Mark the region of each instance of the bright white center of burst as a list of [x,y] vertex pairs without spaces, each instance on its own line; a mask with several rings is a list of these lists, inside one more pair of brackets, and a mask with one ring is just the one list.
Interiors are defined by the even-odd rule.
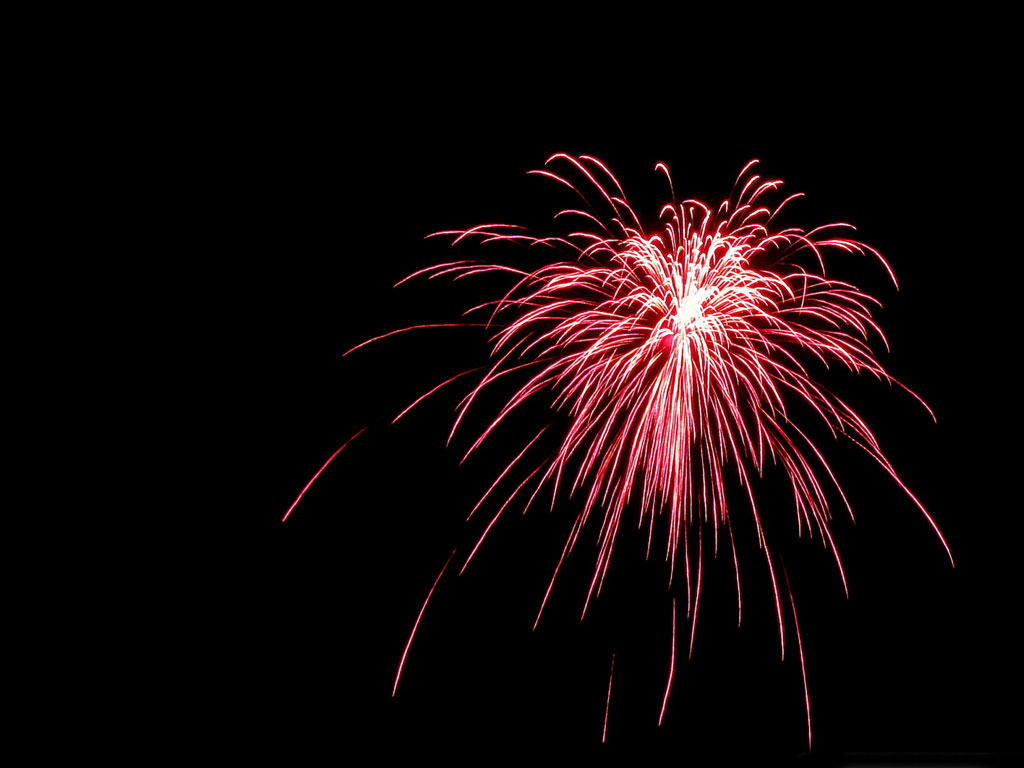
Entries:
[[678,303],[672,321],[673,329],[676,334],[684,334],[702,319],[704,300],[710,292],[706,289],[696,289],[688,292]]
[[698,331],[706,322],[704,314],[705,300],[709,298],[712,292],[705,288],[700,289],[692,289],[679,299],[671,312],[665,319],[657,336],[660,348],[663,353],[671,354],[673,347],[685,350],[687,346],[687,335]]

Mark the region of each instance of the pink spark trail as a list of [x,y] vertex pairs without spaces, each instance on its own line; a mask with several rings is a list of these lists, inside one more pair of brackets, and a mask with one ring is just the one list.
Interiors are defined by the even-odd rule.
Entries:
[[613,652],[612,657],[609,678],[605,712],[602,734],[602,743],[606,742],[607,735],[608,719],[612,689],[612,684],[614,669],[615,656]]
[[343,443],[327,460],[324,464],[313,476],[308,482],[288,509],[282,519],[282,522],[286,521],[307,492],[313,484],[334,460],[347,446],[368,428],[364,427]]
[[395,677],[392,693],[393,697],[396,693],[406,661],[408,655],[417,630],[422,619],[429,601],[457,550],[453,550],[438,574],[425,599],[415,621],[409,637],[402,654]]

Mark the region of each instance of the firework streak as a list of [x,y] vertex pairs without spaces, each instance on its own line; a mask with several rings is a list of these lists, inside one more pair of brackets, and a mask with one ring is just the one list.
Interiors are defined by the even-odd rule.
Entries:
[[[529,398],[540,395],[569,419],[556,451],[539,463],[525,459],[547,426],[522,449],[479,500],[470,518],[510,474],[518,479],[461,565],[463,571],[499,519],[517,498],[524,513],[545,488],[553,503],[561,488],[583,499],[536,618],[541,616],[562,565],[592,517],[599,517],[598,554],[582,614],[604,583],[617,535],[627,511],[646,532],[648,556],[653,549],[656,518],[667,518],[668,535],[662,546],[671,584],[680,570],[686,583],[689,650],[692,654],[705,557],[728,534],[736,572],[738,614],[742,615],[738,561],[726,497],[727,484],[739,482],[772,583],[782,655],[786,638],[778,565],[768,546],[752,484],[769,462],[785,470],[795,503],[798,531],[817,532],[833,556],[845,589],[847,579],[829,527],[832,519],[825,489],[834,488],[852,517],[850,505],[820,448],[788,416],[795,403],[819,417],[834,437],[848,437],[885,470],[919,508],[953,558],[936,522],[901,480],[858,413],[811,378],[806,362],[832,363],[904,388],[885,371],[868,344],[873,336],[886,343],[870,309],[880,302],[848,283],[825,277],[825,257],[838,251],[876,258],[896,284],[892,269],[876,249],[845,236],[854,227],[840,222],[808,230],[777,227],[776,217],[799,193],[771,204],[783,182],[754,175],[755,159],[742,170],[730,196],[715,209],[697,200],[676,201],[668,166],[656,164],[667,179],[673,202],[662,206],[658,231],[647,234],[610,169],[593,157],[556,154],[536,173],[570,189],[581,203],[557,213],[555,219],[573,222],[574,230],[560,236],[535,237],[516,224],[488,224],[434,234],[461,241],[509,242],[551,249],[565,258],[529,271],[502,265],[464,260],[435,265],[405,278],[467,277],[496,271],[513,277],[507,294],[472,308],[467,313],[491,330],[491,363],[444,381],[411,405],[469,374],[481,372],[457,409],[449,440],[483,390],[517,370],[522,381],[466,453],[470,455]],[[673,599],[671,664],[658,723],[663,719],[676,667],[676,607]],[[810,744],[810,702],[795,607],[785,576],[803,674]],[[396,688],[409,650],[407,643],[395,681]]]

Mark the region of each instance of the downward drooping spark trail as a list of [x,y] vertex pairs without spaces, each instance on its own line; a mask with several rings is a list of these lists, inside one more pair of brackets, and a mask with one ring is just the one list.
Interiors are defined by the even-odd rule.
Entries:
[[[769,204],[783,183],[754,174],[755,159],[742,170],[729,197],[715,208],[693,199],[677,201],[667,165],[655,165],[666,177],[673,201],[661,207],[658,230],[648,234],[612,172],[595,157],[555,154],[537,174],[570,189],[581,202],[554,215],[577,224],[564,236],[535,237],[516,224],[488,224],[434,234],[453,236],[453,245],[473,239],[545,247],[569,257],[529,270],[467,259],[435,265],[405,278],[450,276],[457,279],[488,273],[510,274],[515,282],[505,295],[467,310],[482,322],[417,326],[483,325],[492,330],[489,365],[451,376],[412,404],[470,373],[483,370],[457,408],[449,441],[482,391],[515,371],[523,378],[465,455],[473,454],[524,402],[541,394],[569,420],[555,452],[526,471],[519,467],[547,426],[510,461],[470,514],[470,518],[510,475],[523,477],[504,498],[460,568],[464,570],[499,519],[516,498],[525,498],[524,513],[547,487],[553,504],[561,488],[582,496],[582,503],[540,605],[539,621],[561,567],[591,518],[599,519],[598,552],[582,615],[604,583],[617,535],[628,510],[646,530],[648,557],[653,547],[655,519],[666,518],[668,534],[662,548],[671,584],[681,566],[685,580],[690,654],[693,648],[708,536],[716,554],[720,535],[729,534],[737,583],[737,609],[742,617],[738,561],[725,490],[731,482],[741,486],[772,584],[781,651],[785,655],[785,626],[776,559],[769,548],[752,483],[770,463],[782,467],[792,491],[799,532],[819,533],[846,587],[846,575],[830,529],[829,488],[833,488],[852,517],[848,500],[820,447],[788,417],[795,403],[815,414],[833,436],[849,438],[887,472],[925,516],[953,561],[949,546],[924,506],[900,479],[862,417],[811,377],[807,363],[836,363],[856,374],[865,373],[909,391],[887,373],[870,347],[872,336],[886,342],[870,311],[878,301],[849,283],[826,277],[825,258],[837,252],[873,256],[896,284],[892,269],[876,249],[843,235],[854,228],[841,222],[806,230],[776,225],[776,217],[799,193]],[[671,660],[658,723],[663,720],[676,667],[676,609],[673,597]],[[810,743],[810,705],[795,603],[787,584],[804,681]],[[403,653],[395,681],[396,688],[426,601]]]

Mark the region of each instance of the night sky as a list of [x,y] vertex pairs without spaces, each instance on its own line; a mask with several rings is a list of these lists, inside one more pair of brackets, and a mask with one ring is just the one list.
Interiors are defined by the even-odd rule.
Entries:
[[[590,760],[659,758],[687,763],[697,755],[756,751],[795,760],[807,748],[802,682],[788,610],[787,657],[781,662],[769,579],[746,507],[736,498],[734,516],[743,587],[743,625],[736,628],[735,577],[727,548],[708,569],[692,661],[681,652],[665,723],[657,727],[670,650],[671,594],[663,561],[643,558],[644,537],[624,527],[605,590],[583,624],[578,620],[593,562],[596,527],[588,528],[562,574],[536,633],[532,621],[577,509],[575,498],[504,516],[463,576],[445,575],[425,614],[398,693],[390,697],[395,668],[425,594],[453,548],[465,554],[496,508],[464,522],[477,498],[550,414],[540,400],[479,456],[458,462],[501,399],[485,399],[451,447],[444,446],[460,388],[436,396],[394,427],[389,418],[442,379],[486,360],[481,329],[430,329],[378,343],[343,359],[343,351],[374,335],[420,322],[458,322],[460,310],[493,297],[501,280],[392,284],[419,267],[459,257],[537,264],[538,253],[423,239],[428,233],[496,221],[558,228],[549,219],[567,200],[552,182],[525,175],[557,151],[592,154],[615,170],[638,212],[652,222],[668,191],[653,164],[668,163],[679,195],[718,203],[748,159],[808,198],[795,205],[791,220],[806,227],[843,220],[888,258],[901,283],[898,292],[871,258],[849,257],[835,269],[884,302],[877,316],[892,345],[882,364],[934,408],[938,422],[902,391],[836,370],[815,372],[865,417],[897,471],[934,516],[953,548],[955,569],[922,514],[881,469],[850,444],[822,441],[854,506],[855,526],[835,498],[833,531],[848,572],[850,599],[819,540],[798,539],[791,497],[777,476],[765,478],[759,498],[771,538],[789,570],[806,654],[817,763],[849,764],[851,754],[978,753],[1018,748],[1020,670],[1012,617],[1019,605],[1017,460],[1016,380],[1001,264],[1020,255],[995,247],[994,228],[1015,228],[998,210],[1005,134],[999,61],[967,56],[923,33],[911,44],[768,41],[716,63],[705,54],[589,45],[583,36],[558,42],[521,36],[467,43],[465,35],[408,29],[380,34],[373,57],[325,34],[292,28],[244,45],[209,78],[192,135],[209,161],[194,209],[217,223],[194,261],[206,276],[198,290],[216,360],[208,403],[218,428],[206,449],[225,457],[190,583],[202,597],[182,610],[179,672],[189,680],[197,703],[175,726],[182,734],[206,734],[245,752],[343,759],[358,747],[389,758],[567,754]],[[279,519],[312,474],[341,443],[364,426],[371,427],[326,471],[285,525]],[[600,743],[611,653],[616,657],[607,746]]]

